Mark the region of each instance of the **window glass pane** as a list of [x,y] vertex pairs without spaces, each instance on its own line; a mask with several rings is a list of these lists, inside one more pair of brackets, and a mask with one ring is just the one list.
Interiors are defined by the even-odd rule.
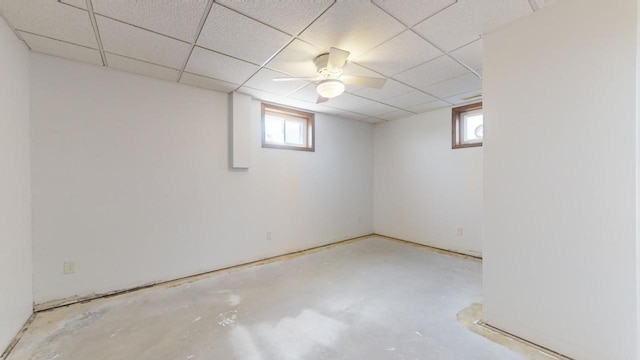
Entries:
[[306,124],[298,119],[288,119],[285,123],[285,144],[292,145],[305,146],[305,132]]
[[282,118],[270,115],[266,115],[264,123],[265,129],[265,142],[273,144],[284,144],[285,139],[284,128],[285,120]]
[[463,143],[481,142],[483,138],[483,114],[478,112],[470,112],[463,115],[462,122],[463,137],[462,139]]

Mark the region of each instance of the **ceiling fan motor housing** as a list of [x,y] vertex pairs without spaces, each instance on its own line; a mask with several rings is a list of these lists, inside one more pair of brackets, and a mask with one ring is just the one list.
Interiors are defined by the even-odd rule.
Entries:
[[319,55],[319,56],[315,58],[314,63],[320,76],[326,79],[338,79],[342,74],[342,69],[329,69],[328,66],[329,53]]

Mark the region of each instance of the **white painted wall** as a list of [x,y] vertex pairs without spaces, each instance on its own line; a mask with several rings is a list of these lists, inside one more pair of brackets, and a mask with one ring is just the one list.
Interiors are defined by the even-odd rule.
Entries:
[[4,20],[0,16],[0,239],[0,354],[6,348],[31,314],[32,310],[32,264],[30,171],[29,150],[29,73],[28,48],[13,33]]
[[[370,124],[321,115],[316,118],[316,152],[307,152],[260,148],[260,104],[254,100],[253,152],[251,170],[230,170],[228,150],[228,101],[226,94],[194,88],[38,54],[31,54],[33,200],[35,279],[35,302],[40,303],[58,299],[111,291],[212,270],[372,233],[372,162],[373,130]],[[76,274],[62,275],[63,260],[75,260]],[[272,232],[272,240],[265,240],[267,230]]]
[[638,359],[636,220],[636,144],[636,102],[637,0],[563,0],[553,6],[484,37],[484,103],[486,132],[484,151],[484,319],[490,324],[576,359],[589,360],[609,359],[626,360]]
[[[374,175],[375,233],[474,255],[480,255],[482,251],[481,231],[482,219],[482,148],[451,149],[451,108],[446,108],[375,125]],[[463,228],[463,236],[457,236],[457,228]]]

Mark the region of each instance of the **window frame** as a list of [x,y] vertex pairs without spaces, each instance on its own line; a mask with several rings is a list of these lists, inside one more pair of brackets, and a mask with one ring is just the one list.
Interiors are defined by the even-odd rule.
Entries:
[[[270,148],[302,151],[315,152],[315,114],[313,113],[301,110],[263,102],[262,104],[261,117],[261,140],[263,148]],[[266,140],[265,117],[267,112],[278,113],[306,120],[307,127],[306,131],[307,137],[307,146],[284,145],[269,143]]]
[[[462,126],[461,122],[465,113],[471,112],[483,109],[483,102],[474,103],[466,105],[452,108],[452,149],[468,148],[473,147],[479,147],[483,146],[483,140],[478,142],[468,143],[463,142]],[[484,126],[484,119],[483,124]]]

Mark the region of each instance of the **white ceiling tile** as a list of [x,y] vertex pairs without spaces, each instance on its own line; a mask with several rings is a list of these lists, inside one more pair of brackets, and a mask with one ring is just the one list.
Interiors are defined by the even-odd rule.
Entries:
[[530,14],[532,10],[527,0],[458,0],[456,4],[451,6],[416,26],[415,30],[445,51],[451,51],[480,38],[481,34],[497,28],[525,15]]
[[476,90],[479,92],[482,87],[482,80],[473,74],[467,72],[467,74],[441,82],[428,87],[425,91],[441,98],[446,98],[458,94]]
[[190,48],[189,44],[129,25],[107,18],[100,16],[96,16],[103,45],[105,51],[176,69],[180,69],[188,55]]
[[374,100],[379,101],[386,102],[385,100],[392,97],[402,94],[410,92],[415,89],[410,87],[392,79],[388,79],[383,88],[379,89],[371,88],[360,88],[352,92],[355,93],[354,94]]
[[559,1],[557,0],[536,0],[537,5],[539,9],[556,4]]
[[310,43],[326,49],[335,47],[352,52],[351,56],[355,58],[403,31],[405,27],[392,17],[373,4],[367,1],[339,1],[326,12],[306,30],[301,34],[300,38]]
[[217,4],[214,4],[200,35],[197,44],[203,47],[213,50],[257,64],[263,64],[293,38],[288,35]]
[[356,96],[348,93],[344,93],[337,97],[331,99],[327,102],[322,105],[349,111],[354,111],[358,108],[362,108],[368,105],[375,103],[374,101]]
[[242,87],[237,91],[251,96],[255,99],[282,105],[313,112],[321,112],[323,108],[322,106],[315,104],[315,101],[312,103],[289,98],[278,95],[271,93],[250,88],[246,87]]
[[239,85],[227,82],[193,74],[184,71],[180,80],[180,83],[201,88],[227,93],[234,91]]
[[386,99],[383,102],[387,104],[392,105],[396,107],[405,109],[422,104],[437,100],[434,97],[417,90],[413,90],[410,92],[406,93]]
[[298,77],[312,77],[317,75],[317,70],[313,60],[320,55],[328,51],[318,48],[303,41],[296,39],[290,44],[267,64],[267,67]]
[[338,117],[351,120],[362,121],[367,121],[370,117],[371,116],[351,112],[337,109],[333,109],[328,107],[324,107],[322,111],[322,112]]
[[371,101],[370,103],[364,106],[359,107],[352,110],[354,112],[366,115],[377,117],[380,115],[385,114],[398,110],[394,107],[377,102]]
[[284,77],[287,75],[273,70],[263,68],[255,75],[244,84],[244,86],[259,90],[265,91],[284,96],[297,90],[307,85],[310,82],[304,81],[274,81],[273,78]]
[[[380,78],[385,77],[375,72],[355,63],[351,62],[347,62],[343,68],[343,75],[354,76],[358,76]],[[346,84],[346,92],[354,92],[358,89],[363,88],[362,86],[353,84]]]
[[483,50],[483,40],[479,39],[472,43],[464,46],[449,54],[457,60],[468,66],[477,72],[482,70]]
[[314,83],[310,83],[310,84],[290,95],[289,97],[295,99],[315,103],[318,98],[318,94],[316,90],[316,86]]
[[164,80],[176,82],[178,77],[179,71],[165,67],[136,60],[113,54],[106,53],[108,67],[132,73]]
[[195,47],[188,62],[185,70],[192,73],[209,77],[233,83],[242,84],[254,73],[260,68],[255,65],[224,55],[211,51],[197,47]]
[[174,37],[189,42],[194,41],[198,29],[199,23],[204,14],[208,0],[138,0],[134,1],[128,0],[92,0],[93,8],[95,13],[107,16],[115,19],[169,36]]
[[249,1],[227,0],[217,0],[217,2],[235,10],[252,18],[258,20],[292,35],[296,35],[317,17],[335,1],[331,0],[299,1]]
[[408,110],[415,113],[422,113],[437,109],[451,106],[450,104],[443,101],[437,100],[435,101],[434,101],[419,105],[409,108]]
[[51,0],[44,1],[40,0],[0,0],[0,13],[15,29],[32,33],[97,49],[98,47],[92,25],[88,14],[86,11]]
[[99,65],[103,65],[101,56],[98,50],[93,49],[56,40],[28,33],[19,32],[21,37],[26,41],[30,48],[34,51],[61,57],[73,60]]
[[368,68],[372,69],[388,76],[394,75],[444,54],[442,52],[413,32],[408,30],[370,51],[358,57],[355,61],[360,64]]
[[447,101],[454,104],[458,105],[466,103],[473,103],[482,101],[482,95],[481,90],[475,90],[463,93],[452,96],[445,99]]
[[423,0],[373,0],[373,2],[377,4],[391,14],[407,25],[412,26],[423,20],[424,20],[456,2],[456,0],[431,0],[427,1]]
[[69,5],[78,7],[84,9],[86,9],[86,0],[61,0],[61,2]]
[[468,70],[447,56],[442,56],[438,58],[414,68],[394,76],[395,78],[422,90],[426,90],[429,86],[443,81],[452,78],[468,73]]
[[413,115],[414,115],[414,113],[402,110],[396,110],[389,113],[384,114],[376,116],[377,117],[384,120],[394,120],[407,117]]
[[413,29],[445,51],[450,51],[478,39],[482,33],[481,27],[481,23],[477,9],[472,2],[477,0],[466,1],[460,0],[460,1],[416,26]]

